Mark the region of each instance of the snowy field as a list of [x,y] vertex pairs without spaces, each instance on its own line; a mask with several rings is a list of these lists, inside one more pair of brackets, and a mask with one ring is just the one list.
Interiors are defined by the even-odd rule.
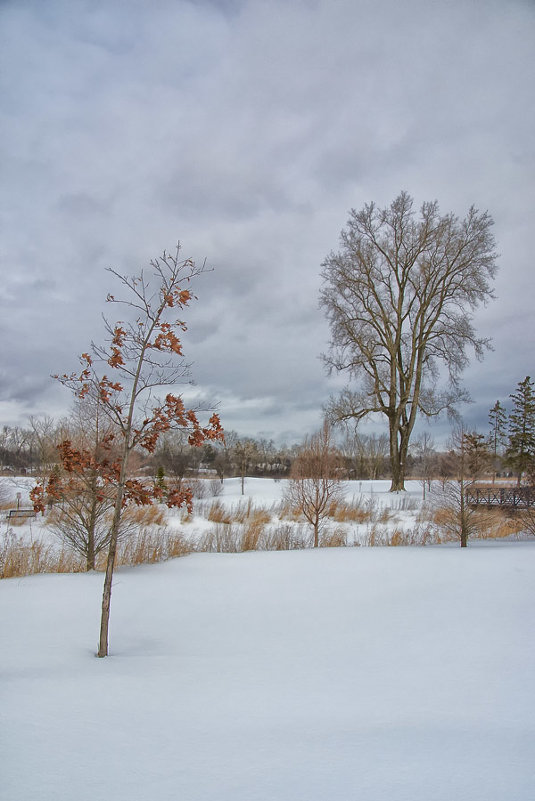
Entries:
[[[102,796],[114,801],[505,801],[531,801],[535,796],[535,640],[533,636],[535,553],[534,541],[476,542],[469,547],[345,548],[241,554],[195,554],[165,563],[117,570],[112,600],[110,658],[95,659],[102,586],[101,574],[41,575],[0,581],[0,798],[12,801],[89,801]],[[247,481],[246,490],[267,503],[275,500],[281,484]],[[239,488],[229,483],[223,501],[239,501]]]

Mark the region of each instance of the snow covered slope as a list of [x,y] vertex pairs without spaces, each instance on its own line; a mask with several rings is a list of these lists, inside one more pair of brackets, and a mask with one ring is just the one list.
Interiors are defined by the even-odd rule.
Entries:
[[111,618],[111,657],[95,659],[102,577],[96,574],[46,575],[0,581],[0,798],[12,801],[153,801],[475,801],[526,801],[535,797],[533,745],[535,734],[535,640],[532,633],[535,604],[535,543],[503,542],[469,547],[341,549],[235,554],[197,554],[163,564],[118,570],[114,587]]

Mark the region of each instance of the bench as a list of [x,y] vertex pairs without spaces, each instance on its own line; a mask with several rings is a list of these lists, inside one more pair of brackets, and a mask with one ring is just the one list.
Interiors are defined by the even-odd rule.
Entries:
[[36,511],[32,508],[21,508],[17,509],[11,509],[7,511],[7,519],[18,518],[23,518],[36,517]]

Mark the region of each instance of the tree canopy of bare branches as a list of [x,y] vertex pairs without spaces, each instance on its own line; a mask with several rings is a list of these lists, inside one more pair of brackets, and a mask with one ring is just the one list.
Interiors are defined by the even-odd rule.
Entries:
[[[413,199],[404,191],[386,208],[380,209],[372,202],[359,211],[352,210],[346,227],[341,234],[341,250],[330,254],[323,263],[321,303],[331,327],[331,346],[324,358],[329,369],[346,372],[358,385],[347,387],[337,399],[330,401],[330,419],[359,421],[371,413],[383,414],[388,420],[393,491],[403,489],[408,446],[418,414],[436,415],[468,397],[460,385],[460,376],[468,361],[468,352],[471,348],[480,359],[490,342],[477,336],[473,326],[473,311],[492,297],[491,279],[496,275],[496,255],[491,216],[472,207],[462,221],[452,214],[440,215],[437,202],[425,202],[417,217]],[[446,366],[449,380],[442,390],[437,386],[440,365]]]

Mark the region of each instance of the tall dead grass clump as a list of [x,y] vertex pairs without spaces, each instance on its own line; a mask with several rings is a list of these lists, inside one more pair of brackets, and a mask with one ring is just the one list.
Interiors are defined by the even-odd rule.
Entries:
[[[185,538],[181,532],[173,531],[166,528],[155,528],[146,526],[139,529],[135,534],[120,541],[118,545],[116,561],[116,565],[131,566],[145,564],[152,564],[187,555],[194,550],[193,545]],[[105,555],[98,565],[96,569],[105,569]]]
[[127,530],[133,526],[166,526],[167,512],[165,507],[155,504],[144,506],[132,506],[128,507],[123,511],[121,520],[124,527]]
[[255,550],[264,550],[264,535],[265,523],[261,516],[248,520],[244,525],[233,521],[229,523],[216,523],[213,528],[204,534],[197,543],[197,550],[201,551],[223,553],[238,553]]
[[266,522],[265,517],[261,514],[258,514],[247,521],[244,527],[242,538],[242,550],[245,551],[258,550],[264,533]]
[[196,550],[203,552],[232,553],[240,553],[253,550],[266,551],[304,549],[312,546],[312,538],[306,526],[294,525],[290,523],[267,524],[261,514],[243,524],[235,523],[217,523],[198,540]]
[[206,517],[209,521],[218,524],[230,524],[232,521],[232,517],[230,513],[221,502],[216,500],[210,504]]
[[288,520],[296,522],[303,516],[301,510],[297,504],[293,504],[287,499],[280,503],[279,510],[279,517],[282,519]]
[[216,522],[213,528],[203,534],[197,542],[197,550],[202,552],[219,553],[236,553],[244,549],[241,547],[242,535],[241,531],[230,523],[220,522]]
[[[470,520],[471,528],[471,539],[501,539],[518,534],[523,529],[521,516],[511,515],[504,510],[498,508],[490,509],[475,509],[471,514]],[[454,542],[460,540],[457,532],[458,524],[458,511],[451,507],[434,506],[424,508],[419,520],[428,522],[433,531],[434,538],[437,543]]]
[[291,523],[280,523],[269,527],[265,530],[263,544],[265,550],[277,551],[286,550],[299,550],[311,548],[313,544],[313,536],[310,530],[309,526]]
[[370,507],[354,500],[350,503],[340,499],[334,499],[329,506],[328,516],[338,523],[344,523],[351,522],[362,523],[370,520],[371,512]]
[[412,527],[402,528],[395,527],[391,528],[381,525],[375,521],[368,529],[361,544],[370,547],[424,546],[438,543],[435,533],[431,527],[419,524]]
[[348,543],[348,534],[347,530],[339,526],[334,529],[325,531],[321,534],[319,543],[320,547],[330,548],[337,547],[347,547]]
[[81,572],[84,568],[83,561],[75,554],[64,548],[59,549],[50,543],[46,543],[39,539],[33,539],[29,542],[22,537],[17,537],[10,527],[2,535],[0,542],[0,579],[19,577],[41,573],[60,573]]
[[239,502],[236,506],[232,507],[231,513],[232,517],[232,522],[245,523],[253,514],[255,507],[252,498],[248,498],[248,501]]
[[474,516],[475,522],[475,530],[473,537],[480,539],[501,539],[518,534],[524,528],[523,524],[522,515],[509,515],[504,510],[498,509],[491,509],[487,510],[481,509],[476,511]]

